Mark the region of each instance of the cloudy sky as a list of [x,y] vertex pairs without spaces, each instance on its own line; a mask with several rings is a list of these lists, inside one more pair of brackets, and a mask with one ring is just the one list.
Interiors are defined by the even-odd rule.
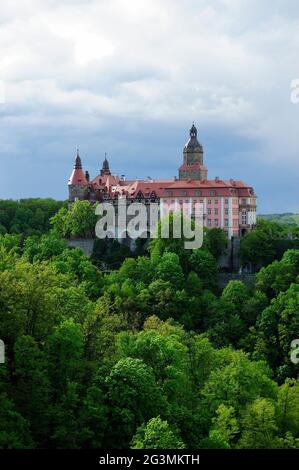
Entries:
[[189,126],[195,121],[205,152],[205,160],[210,177],[241,178],[256,188],[260,212],[299,211],[299,106],[290,101],[291,81],[299,77],[299,0],[25,0],[11,0],[0,5],[0,198],[44,197],[67,198],[67,182],[78,146],[85,168],[93,175],[98,173],[106,151],[113,172],[132,177],[173,178],[182,160],[182,147],[187,139]]

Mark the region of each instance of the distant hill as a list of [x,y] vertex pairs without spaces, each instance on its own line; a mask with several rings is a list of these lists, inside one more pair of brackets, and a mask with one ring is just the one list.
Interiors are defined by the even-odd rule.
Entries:
[[299,214],[289,213],[284,213],[280,214],[264,214],[258,215],[258,217],[269,221],[276,222],[286,225],[295,225],[293,224],[299,225]]

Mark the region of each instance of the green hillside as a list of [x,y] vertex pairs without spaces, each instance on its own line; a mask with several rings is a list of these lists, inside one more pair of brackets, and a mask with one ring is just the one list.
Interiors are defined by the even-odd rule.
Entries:
[[287,225],[292,225],[294,224],[299,225],[299,214],[289,213],[284,213],[280,214],[262,214],[257,217],[262,218],[269,221],[276,222]]

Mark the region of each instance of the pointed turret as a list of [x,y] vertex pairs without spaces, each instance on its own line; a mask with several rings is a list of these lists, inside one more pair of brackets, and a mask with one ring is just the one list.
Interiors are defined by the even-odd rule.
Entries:
[[105,159],[104,159],[101,171],[101,176],[107,175],[111,175],[110,169],[109,167],[109,163],[107,159],[107,155],[105,152]]
[[79,154],[79,150],[77,148],[77,154],[75,160],[74,167],[68,183],[69,189],[69,200],[72,202],[78,199],[82,200],[85,199],[86,194],[87,190],[88,182],[83,170],[81,158]]

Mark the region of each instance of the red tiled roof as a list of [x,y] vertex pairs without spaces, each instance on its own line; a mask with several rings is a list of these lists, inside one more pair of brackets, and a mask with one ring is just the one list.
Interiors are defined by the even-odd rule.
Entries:
[[[240,180],[225,180],[215,179],[213,180],[205,180],[201,181],[197,180],[185,180],[187,181],[179,180],[174,182],[169,186],[167,187],[163,196],[166,197],[174,197],[178,196],[182,197],[187,196],[191,197],[196,196],[196,191],[201,190],[201,196],[205,197],[210,196],[210,191],[214,189],[216,193],[215,196],[234,196],[238,197],[247,196],[253,195],[253,189]],[[186,194],[182,194],[182,190],[186,190]],[[166,194],[168,190],[172,194]],[[236,191],[236,194],[233,192]]]
[[[254,195],[249,191],[253,190],[247,184],[240,180],[222,180],[219,178],[209,180],[125,180],[121,179],[117,176],[111,175],[100,175],[90,182],[94,189],[104,189],[111,196],[125,195],[130,198],[136,198],[139,192],[145,197],[149,197],[154,192],[158,198],[163,197],[182,197],[187,196],[192,197],[196,195],[194,190],[201,190],[201,196],[210,196],[210,189],[216,190],[216,196],[234,196],[238,197]],[[199,167],[203,168],[202,164],[194,164],[194,168]],[[80,180],[82,177],[82,173],[85,181],[87,181],[81,169]],[[184,188],[188,194],[182,195]],[[171,195],[167,194],[167,191],[171,191]],[[233,190],[236,190],[236,194],[233,194]],[[76,172],[80,170],[73,170]]]
[[243,182],[239,180],[226,180],[215,179],[211,180],[178,180],[172,183],[172,185],[167,187],[170,189],[175,188],[182,188],[184,187],[189,188],[193,187],[194,188],[218,188],[222,187],[231,188],[249,188],[249,186]]
[[121,182],[121,184],[117,185],[115,189],[114,193],[119,194],[124,194],[129,197],[136,197],[138,193],[142,193],[145,197],[150,196],[153,191],[156,195],[158,197],[162,196],[164,192],[166,186],[173,182],[171,181],[163,181],[165,180],[157,181],[141,181],[137,180],[129,184],[125,184],[126,182]]
[[70,177],[68,184],[71,185],[87,185],[88,183],[87,181],[83,170],[76,168],[78,169],[74,169]]

